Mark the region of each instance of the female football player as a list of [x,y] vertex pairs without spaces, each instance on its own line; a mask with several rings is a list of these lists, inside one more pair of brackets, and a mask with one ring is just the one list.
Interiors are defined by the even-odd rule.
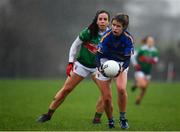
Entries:
[[158,52],[154,45],[155,43],[155,41],[153,37],[151,36],[147,36],[142,40],[143,46],[132,56],[131,60],[133,65],[135,69],[135,83],[132,87],[132,91],[133,91],[137,88],[139,88],[141,91],[139,95],[137,96],[136,101],[135,103],[139,105],[143,97],[144,96],[151,78],[151,75],[152,65],[156,64],[158,61]]
[[127,77],[128,69],[130,61],[131,54],[132,54],[134,49],[133,44],[133,39],[129,32],[127,32],[128,25],[129,23],[129,19],[128,15],[120,13],[113,17],[111,22],[112,26],[112,29],[108,30],[102,37],[100,42],[98,46],[99,48],[97,54],[97,63],[98,71],[100,71],[96,74],[97,82],[99,87],[103,98],[104,106],[104,107],[108,120],[109,129],[115,127],[114,123],[113,114],[112,99],[112,95],[110,91],[110,88],[111,78],[104,76],[102,66],[102,64],[108,60],[114,60],[120,64],[121,68],[120,72],[116,78],[115,77],[118,96],[118,105],[120,116],[119,115],[120,126],[123,130],[129,128],[126,117],[125,117],[127,101],[127,90],[126,92]]
[[[76,39],[73,43],[70,49],[69,56],[69,64],[67,65],[66,72],[67,76],[68,76],[63,86],[56,94],[54,98],[54,99],[49,106],[49,109],[47,113],[42,115],[38,118],[38,122],[44,122],[50,120],[54,112],[63,102],[69,93],[85,78],[89,75],[91,75],[94,82],[96,83],[95,73],[96,71],[95,55],[97,51],[97,44],[98,44],[103,33],[109,29],[108,27],[110,19],[110,16],[108,12],[103,10],[101,10],[97,12],[93,21],[88,27],[81,31],[77,38]],[[97,111],[103,112],[102,102],[100,99],[97,105]],[[77,59],[76,56],[77,52],[79,48],[80,47],[79,53]]]

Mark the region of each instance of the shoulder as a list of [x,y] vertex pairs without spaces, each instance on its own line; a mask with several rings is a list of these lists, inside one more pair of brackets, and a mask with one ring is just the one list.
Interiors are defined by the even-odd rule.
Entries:
[[135,50],[137,52],[139,52],[141,49],[141,47],[136,47]]
[[157,55],[158,57],[159,53],[156,47],[154,45],[152,48],[152,52],[156,55]]
[[154,52],[158,52],[157,48],[153,46],[152,49]]
[[89,39],[90,37],[90,29],[89,31],[88,27],[84,28],[79,34],[79,38],[83,41],[85,41]]
[[101,38],[100,43],[102,43],[105,39],[109,38],[109,37],[111,33],[111,29],[110,29],[106,31]]
[[127,39],[130,43],[134,44],[134,39],[132,35],[127,31],[124,31],[124,34]]
[[142,45],[144,46],[141,46],[140,50],[148,50],[148,46],[146,45]]
[[85,28],[81,30],[80,34],[83,33],[90,33],[89,29],[87,28],[89,27],[85,27]]
[[138,48],[137,47],[137,52],[138,54],[142,54],[146,51],[148,51],[148,47],[145,45],[142,46]]
[[148,48],[148,46],[147,45],[143,45],[141,48],[141,50],[147,50],[151,52],[158,52],[157,48],[153,46],[154,47]]

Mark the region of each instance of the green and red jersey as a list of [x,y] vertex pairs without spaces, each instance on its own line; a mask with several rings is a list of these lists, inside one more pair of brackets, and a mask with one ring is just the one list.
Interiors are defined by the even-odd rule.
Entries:
[[158,60],[158,53],[159,55],[158,51],[154,46],[149,48],[147,45],[145,45],[143,46],[137,50],[137,54],[136,57],[137,64],[139,64],[141,68],[141,72],[142,70],[146,75],[147,73],[147,75],[151,73],[152,67],[152,65],[156,63]]
[[79,55],[78,53],[77,59],[80,63],[89,68],[94,68],[96,67],[95,62],[95,51],[102,35],[98,34],[98,36],[96,37],[91,37],[90,32],[91,31],[87,28],[86,28],[80,32],[79,37],[82,42],[83,40],[83,43],[80,48]]

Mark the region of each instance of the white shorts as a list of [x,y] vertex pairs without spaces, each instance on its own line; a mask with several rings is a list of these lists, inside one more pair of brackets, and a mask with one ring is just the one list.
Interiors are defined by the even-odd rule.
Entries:
[[151,78],[151,75],[147,75],[143,73],[145,72],[140,71],[136,71],[134,76],[136,77],[134,78],[140,78],[138,77],[144,78],[148,80],[152,79]]
[[[113,78],[106,77],[100,72],[97,70],[96,74],[96,78],[99,80],[106,81],[111,79]],[[109,59],[102,58],[100,61],[101,65],[107,61]],[[127,68],[122,72],[124,72],[128,73],[128,71],[129,67]],[[123,62],[117,62],[122,66],[123,64]]]
[[96,68],[88,68],[84,66],[77,61],[74,63],[73,72],[80,76],[84,77],[84,78],[91,74],[95,74],[96,72]]

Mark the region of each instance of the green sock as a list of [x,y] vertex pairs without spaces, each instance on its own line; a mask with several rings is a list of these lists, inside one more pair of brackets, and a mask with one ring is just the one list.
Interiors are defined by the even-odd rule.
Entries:
[[96,111],[94,118],[101,118],[102,114],[103,113],[97,113]]

